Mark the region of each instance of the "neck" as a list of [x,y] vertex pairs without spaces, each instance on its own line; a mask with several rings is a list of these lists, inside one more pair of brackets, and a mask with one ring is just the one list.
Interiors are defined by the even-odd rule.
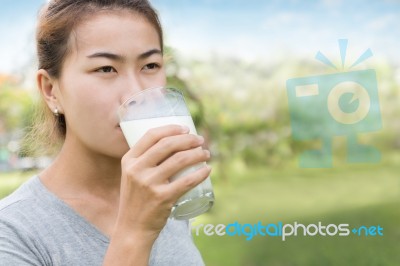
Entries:
[[91,193],[101,196],[108,197],[116,193],[109,193],[115,191],[119,194],[121,171],[120,159],[94,153],[85,148],[80,145],[72,145],[66,140],[59,154],[56,158],[52,165],[41,174],[41,179],[47,187],[61,197],[66,196]]

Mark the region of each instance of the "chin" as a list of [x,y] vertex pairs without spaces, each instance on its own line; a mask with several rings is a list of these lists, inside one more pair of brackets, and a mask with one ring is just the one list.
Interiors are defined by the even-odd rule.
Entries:
[[129,146],[125,143],[117,143],[119,144],[112,143],[114,144],[110,144],[105,147],[102,148],[101,151],[99,149],[99,153],[100,153],[104,156],[114,160],[121,160],[124,155],[129,151]]
[[130,150],[129,146],[125,143],[123,145],[119,146],[118,145],[118,150],[116,146],[115,150],[114,154],[115,158],[122,159],[123,156]]

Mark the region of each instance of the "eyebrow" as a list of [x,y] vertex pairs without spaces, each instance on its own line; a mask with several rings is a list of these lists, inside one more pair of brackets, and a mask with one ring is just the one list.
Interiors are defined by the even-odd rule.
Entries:
[[115,61],[124,61],[124,60],[123,56],[107,52],[98,52],[87,56],[87,58],[106,58]]
[[[93,54],[87,56],[87,58],[106,58],[115,61],[123,61],[126,59],[121,55],[115,54],[107,52],[97,52]],[[139,60],[143,60],[153,55],[154,54],[158,54],[162,55],[162,51],[159,49],[152,49],[150,50],[145,52],[141,54],[136,58]]]
[[153,55],[153,54],[157,54],[162,55],[162,51],[159,49],[152,49],[148,51],[141,54],[137,57],[137,59],[142,60],[147,58]]

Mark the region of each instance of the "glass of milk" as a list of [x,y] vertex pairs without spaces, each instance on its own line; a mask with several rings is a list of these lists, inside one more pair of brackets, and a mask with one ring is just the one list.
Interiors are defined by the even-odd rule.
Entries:
[[[193,121],[186,104],[183,95],[178,89],[160,87],[147,89],[133,95],[120,106],[118,113],[120,120],[120,126],[128,143],[129,147],[133,147],[138,140],[151,128],[174,124],[187,126],[190,130],[190,134],[197,134]],[[210,176],[208,178],[178,199],[171,212],[171,217],[180,220],[193,218],[205,212],[211,208],[214,202],[214,196]],[[203,166],[206,162],[193,165],[182,170],[170,178],[171,182]]]

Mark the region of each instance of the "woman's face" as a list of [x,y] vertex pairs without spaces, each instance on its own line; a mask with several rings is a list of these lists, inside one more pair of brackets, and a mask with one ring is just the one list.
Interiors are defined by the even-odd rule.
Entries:
[[117,113],[117,109],[130,95],[150,87],[164,86],[166,82],[159,37],[154,27],[141,16],[131,13],[121,11],[117,13],[101,13],[93,16],[77,26],[71,36],[69,45],[71,50],[64,63],[59,81],[58,101],[65,116],[67,125],[67,133],[66,140],[85,149],[89,152],[119,158],[129,149],[120,128]]

